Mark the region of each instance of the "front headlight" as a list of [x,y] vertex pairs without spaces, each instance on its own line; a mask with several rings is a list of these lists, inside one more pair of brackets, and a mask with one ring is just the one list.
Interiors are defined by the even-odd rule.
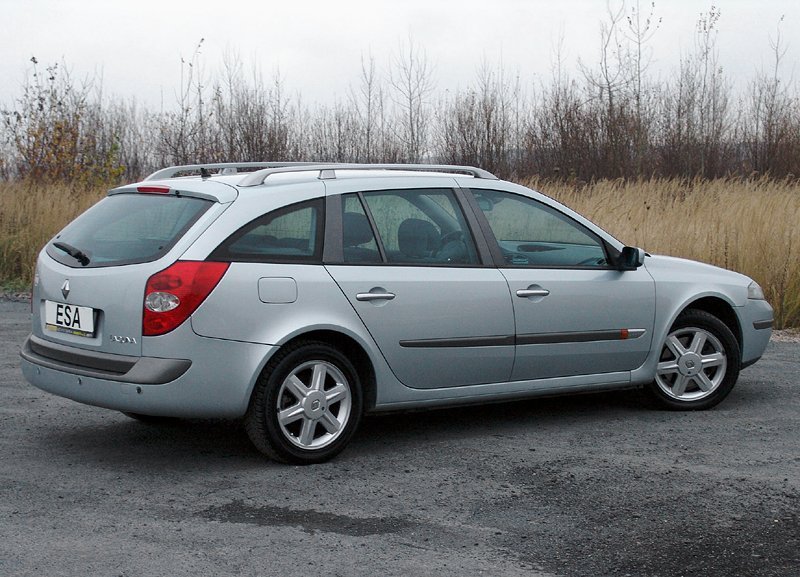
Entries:
[[765,300],[764,292],[760,286],[757,282],[753,281],[748,287],[748,299],[759,300]]

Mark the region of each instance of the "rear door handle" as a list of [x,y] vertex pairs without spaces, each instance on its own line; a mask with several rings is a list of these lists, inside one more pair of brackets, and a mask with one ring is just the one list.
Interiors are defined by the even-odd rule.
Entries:
[[521,289],[516,291],[516,295],[521,298],[538,297],[545,297],[549,295],[551,291],[541,288],[536,289]]
[[370,292],[366,293],[358,293],[355,298],[359,301],[367,301],[365,302],[380,300],[392,300],[396,297],[394,293],[386,292]]

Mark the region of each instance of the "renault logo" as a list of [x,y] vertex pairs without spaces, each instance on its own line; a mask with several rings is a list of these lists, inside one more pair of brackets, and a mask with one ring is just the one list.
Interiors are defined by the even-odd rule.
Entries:
[[65,300],[67,299],[70,292],[69,279],[66,279],[62,285],[61,287],[61,291],[63,296]]

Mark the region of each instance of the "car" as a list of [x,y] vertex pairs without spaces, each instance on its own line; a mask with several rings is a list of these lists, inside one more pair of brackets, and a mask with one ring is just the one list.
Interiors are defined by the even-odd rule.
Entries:
[[117,188],[58,233],[39,253],[32,295],[32,333],[21,348],[21,369],[29,382],[45,391],[87,404],[113,409],[145,421],[163,417],[242,418],[252,443],[273,460],[297,464],[320,463],[337,455],[350,442],[364,414],[514,400],[537,396],[640,387],[663,408],[689,410],[712,408],[730,393],[742,369],[759,360],[770,338],[774,315],[758,284],[744,275],[692,261],[652,255],[618,241],[596,225],[551,198],[477,168],[463,166],[284,163],[225,163],[169,167],[140,182]]

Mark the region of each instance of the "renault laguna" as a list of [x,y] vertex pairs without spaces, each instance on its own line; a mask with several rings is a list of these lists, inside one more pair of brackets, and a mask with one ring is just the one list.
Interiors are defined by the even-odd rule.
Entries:
[[299,464],[320,463],[338,454],[352,438],[364,413],[505,401],[542,395],[641,387],[663,408],[691,410],[712,408],[730,393],[741,370],[761,358],[770,337],[774,315],[758,284],[744,275],[688,260],[653,255],[624,244],[573,211],[546,196],[476,168],[456,166],[271,163],[231,163],[170,167],[134,184],[119,187],[59,232],[38,255],[32,300],[32,333],[21,350],[23,374],[31,384],[51,393],[146,420],[164,417],[242,418],[254,446],[274,460]]

